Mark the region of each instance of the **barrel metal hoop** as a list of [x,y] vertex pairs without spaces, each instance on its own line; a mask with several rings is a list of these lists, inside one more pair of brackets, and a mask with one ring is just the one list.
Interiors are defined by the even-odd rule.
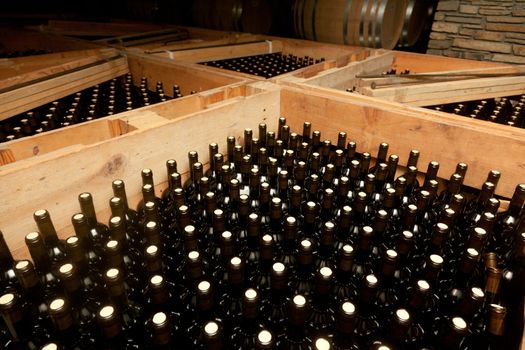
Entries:
[[375,35],[373,39],[373,47],[376,48],[380,48],[382,45],[382,25],[385,14],[386,7],[389,0],[382,0],[378,8],[375,24],[376,29],[375,30]]
[[243,31],[242,24],[243,3],[242,2],[236,2],[232,7],[232,18],[234,30],[239,32]]
[[343,15],[343,29],[342,27],[343,33],[343,42],[345,45],[349,45],[348,38],[348,19],[349,17],[352,4],[352,0],[346,0]]
[[[373,4],[371,8],[370,13],[368,24],[368,36],[366,46],[371,47],[376,47],[370,44],[374,45],[375,33],[375,19],[377,18],[377,14],[380,0],[373,0]],[[371,20],[374,19],[374,21]]]
[[316,28],[315,23],[317,6],[318,4],[318,0],[314,0],[314,5],[312,13],[312,28],[313,40],[316,41],[317,41]]
[[305,39],[307,39],[304,24],[304,20],[305,4],[306,0],[300,0],[301,8],[301,10],[297,12],[302,14],[299,16],[300,30],[301,34],[300,36]]
[[365,45],[364,38],[364,21],[366,14],[368,6],[368,2],[371,0],[364,0],[361,7],[361,11],[359,25],[359,43],[362,47],[363,46]]

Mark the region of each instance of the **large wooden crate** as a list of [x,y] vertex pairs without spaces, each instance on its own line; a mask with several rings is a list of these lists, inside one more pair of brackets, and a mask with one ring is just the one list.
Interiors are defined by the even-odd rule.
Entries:
[[[425,164],[433,160],[440,162],[439,176],[448,180],[458,161],[466,162],[470,167],[464,183],[477,187],[481,186],[490,170],[497,169],[503,172],[497,192],[507,197],[511,195],[517,183],[525,181],[524,163],[520,155],[525,154],[525,139],[498,129],[475,126],[447,116],[435,118],[434,113],[393,104],[378,104],[377,100],[362,96],[342,98],[318,92],[306,92],[302,89],[277,85],[267,82],[257,82],[240,89],[236,97],[207,105],[203,110],[196,109],[183,116],[162,120],[156,119],[156,124],[134,129],[118,137],[112,137],[93,143],[8,165],[0,173],[4,199],[0,205],[0,226],[7,236],[8,243],[18,257],[25,256],[24,235],[35,228],[31,213],[40,208],[48,208],[62,237],[72,234],[69,218],[78,210],[77,195],[83,191],[92,192],[101,222],[108,219],[108,201],[111,196],[111,180],[119,178],[126,182],[131,204],[135,205],[140,198],[140,170],[147,167],[153,169],[157,191],[161,191],[166,185],[165,160],[172,158],[178,160],[180,173],[187,174],[187,151],[198,150],[201,162],[208,163],[207,145],[211,142],[218,142],[221,152],[225,152],[225,140],[228,135],[241,136],[245,128],[257,128],[258,123],[266,122],[270,130],[275,130],[278,116],[285,116],[292,129],[300,132],[304,120],[312,122],[313,130],[320,130],[324,139],[335,139],[339,131],[347,132],[350,140],[357,141],[358,151],[375,153],[380,142],[389,142],[391,153],[400,155],[400,164],[405,164],[410,150],[419,149],[421,153],[420,162]],[[174,114],[178,100],[162,104],[161,116]],[[494,144],[506,144],[504,157]],[[447,149],[441,147],[445,142]]]
[[[83,51],[74,51],[67,53],[44,55],[38,59],[24,58],[10,60],[13,64],[0,69],[0,98],[3,102],[0,106],[0,120],[22,113],[94,85],[131,72],[134,79],[134,84],[138,85],[142,77],[147,77],[149,90],[154,90],[157,82],[162,82],[168,96],[172,96],[172,85],[178,84],[184,97],[192,92],[198,93],[222,87],[230,87],[245,83],[245,79],[224,74],[220,72],[210,72],[200,67],[177,63],[160,58],[144,55],[130,53],[123,55],[116,49],[106,49]],[[23,71],[23,74],[15,75],[15,73]],[[58,55],[62,57],[57,63]],[[15,154],[13,159],[19,159]],[[11,143],[16,144],[18,140]]]
[[[259,36],[255,41],[229,45],[222,45],[206,47],[170,50],[153,54],[156,56],[168,58],[172,60],[196,64],[211,61],[274,53],[290,54],[299,57],[308,56],[317,60],[324,59],[324,61],[301,69],[272,78],[272,80],[280,79],[290,75],[309,76],[313,75],[331,68],[343,66],[351,62],[361,60],[371,55],[375,54],[375,50],[367,48],[324,44],[302,40],[280,38],[265,36]],[[239,72],[207,66],[205,68],[211,71],[220,71],[230,75],[251,79],[262,80],[266,78]]]

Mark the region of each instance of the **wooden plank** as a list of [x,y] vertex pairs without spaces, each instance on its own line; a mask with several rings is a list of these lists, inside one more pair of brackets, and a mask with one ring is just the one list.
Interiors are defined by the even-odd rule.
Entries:
[[3,120],[14,115],[27,111],[31,109],[94,85],[111,79],[127,73],[128,71],[127,59],[122,57],[88,68],[68,74],[49,79],[0,94],[0,98],[3,102],[0,106],[0,120]]
[[[517,184],[525,181],[525,130],[492,124],[488,125],[482,121],[467,120],[443,113],[400,105],[396,103],[384,103],[375,99],[355,94],[332,93],[326,88],[327,93],[322,92],[320,88],[315,91],[311,89],[308,93],[297,88],[287,87],[282,89],[281,102],[281,114],[287,118],[287,122],[293,130],[300,130],[303,120],[309,120],[312,124],[313,130],[320,129],[323,138],[336,139],[338,131],[346,131],[350,139],[358,142],[358,149],[362,151],[375,150],[380,142],[386,142],[391,145],[390,152],[400,155],[400,164],[404,164],[411,149],[417,148],[421,151],[420,163],[424,166],[434,159],[441,163],[439,177],[448,178],[455,169],[455,165],[461,160],[470,166],[464,184],[476,187],[480,187],[490,170],[495,169],[501,171],[502,177],[496,192],[507,197],[511,196]],[[503,149],[493,145],[505,145]]]
[[505,76],[496,78],[487,78],[467,79],[456,81],[451,81],[431,83],[425,83],[409,85],[404,84],[398,87],[389,87],[373,89],[369,87],[363,87],[359,89],[359,92],[366,95],[403,103],[407,103],[420,106],[464,101],[480,99],[490,97],[510,96],[525,93],[525,81],[523,76]]
[[149,54],[160,53],[167,51],[172,51],[219,46],[236,44],[259,41],[263,40],[262,36],[245,33],[222,33],[218,38],[208,39],[200,37],[190,31],[190,38],[186,40],[174,42],[167,40],[162,40],[155,43],[137,46],[139,48],[145,51],[144,52]]
[[277,52],[279,52],[283,49],[279,41],[263,41],[262,42],[231,45],[198,49],[190,49],[186,50],[172,51],[156,54],[161,57],[166,57],[173,60],[198,63],[196,62],[202,62],[247,56]]
[[464,69],[483,68],[505,66],[505,64],[483,61],[478,61],[462,59],[440,56],[424,54],[412,53],[408,52],[394,51],[396,57],[392,68],[396,69],[398,73],[407,69],[412,73],[435,72],[446,70],[455,70]]
[[246,81],[246,80],[226,74],[224,71],[218,70],[214,72],[207,70],[200,66],[192,64],[182,64],[166,59],[149,55],[133,53],[128,53],[128,64],[136,85],[140,81],[141,77],[146,77],[148,81],[148,87],[154,90],[157,81],[162,81],[165,91],[170,97],[172,94],[172,86],[177,83],[180,87],[183,95],[189,95],[191,91],[199,92],[208,90],[219,87]]
[[38,31],[23,30],[19,28],[15,27],[0,26],[0,50],[8,52],[32,50],[44,50],[54,52],[60,52],[72,50],[93,49],[101,48],[101,46],[87,41],[64,37],[49,33],[42,33]]
[[54,157],[50,155],[45,161],[27,160],[20,167],[16,163],[6,166],[6,170],[0,170],[0,182],[5,196],[0,204],[0,225],[15,258],[28,257],[24,242],[24,235],[36,228],[31,215],[36,209],[45,208],[49,210],[60,237],[72,235],[70,224],[71,216],[78,211],[77,195],[84,191],[92,192],[101,221],[107,219],[108,200],[111,196],[111,180],[119,178],[125,181],[131,205],[136,205],[140,197],[140,170],[145,167],[152,168],[158,192],[165,184],[165,161],[170,158],[179,160],[179,168],[182,173],[187,172],[187,151],[192,150],[198,151],[201,160],[206,164],[208,153],[208,143],[218,142],[221,152],[225,152],[227,135],[241,136],[246,127],[255,128],[261,122],[267,123],[270,130],[275,129],[279,112],[279,89],[246,97],[239,97],[214,106],[206,110],[170,121],[161,127],[134,131],[123,136],[83,147],[72,152]]
[[172,25],[158,24],[134,21],[118,22],[100,22],[78,21],[51,20],[45,25],[38,26],[38,29],[44,32],[55,33],[64,36],[99,36],[112,37],[134,33],[157,30],[164,28],[174,27]]
[[36,57],[23,57],[11,59],[0,59],[0,89],[4,89],[18,84],[27,83],[53,75],[86,66],[105,59],[109,59],[118,56],[118,52],[113,49],[102,49],[98,50],[88,50],[74,51],[43,55],[39,55]]
[[321,73],[314,77],[304,80],[305,84],[327,87],[345,90],[354,86],[356,81],[356,75],[361,74],[371,74],[388,70],[391,66],[394,59],[394,54],[391,52],[390,52],[368,57],[361,61],[353,62],[344,67],[335,69]]

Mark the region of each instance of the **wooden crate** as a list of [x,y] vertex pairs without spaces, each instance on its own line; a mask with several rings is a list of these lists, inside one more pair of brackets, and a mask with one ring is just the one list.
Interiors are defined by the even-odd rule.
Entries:
[[49,51],[53,53],[75,50],[92,49],[100,48],[100,45],[86,41],[70,38],[55,34],[49,33],[44,33],[37,30],[28,30],[12,26],[0,26],[0,52],[7,52],[7,53],[16,51],[39,50]]
[[[168,58],[172,60],[190,63],[199,63],[216,60],[228,59],[263,54],[276,53],[291,54],[300,57],[308,56],[317,59],[325,58],[325,61],[288,73],[279,76],[271,79],[272,81],[276,81],[290,75],[307,76],[313,75],[331,68],[343,66],[351,62],[361,60],[375,53],[375,50],[367,48],[327,44],[301,40],[280,38],[265,36],[259,36],[257,41],[243,43],[232,45],[222,45],[200,48],[192,48],[181,50],[171,50],[153,54],[156,56]],[[207,66],[205,68],[211,71],[220,71],[231,75],[250,79],[265,80],[265,78],[238,72]]]
[[[361,61],[352,62],[342,67],[334,68],[319,72],[314,76],[305,77],[298,74],[292,74],[280,80],[284,83],[332,92],[343,96],[347,95],[347,90],[389,101],[404,103],[414,106],[426,106],[480,99],[515,95],[525,93],[525,81],[522,77],[525,73],[525,66],[516,66],[487,62],[483,62],[443,57],[381,50]],[[395,69],[398,75],[392,76],[386,76],[382,73]],[[399,74],[407,69],[411,71],[409,75]]]
[[176,40],[166,36],[161,33],[152,36],[147,40],[142,42],[138,41],[124,43],[124,45],[114,44],[117,47],[121,47],[131,51],[136,51],[151,54],[157,54],[168,53],[172,51],[176,51],[200,48],[215,47],[243,43],[247,43],[260,41],[265,37],[248,33],[230,32],[218,31],[207,29],[191,27],[179,27],[187,32],[187,38],[180,40]]
[[[172,96],[172,85],[179,84],[183,95],[188,95],[191,91],[200,92],[245,81],[245,79],[234,77],[218,72],[209,72],[197,66],[190,66],[151,56],[129,53],[124,56],[116,49],[91,50],[88,56],[79,56],[87,51],[68,53],[68,55],[77,55],[73,58],[65,58],[65,63],[55,64],[54,59],[57,54],[53,54],[49,60],[50,64],[44,65],[45,57],[22,63],[18,64],[16,69],[8,68],[0,70],[0,77],[5,74],[6,78],[0,81],[0,85],[5,84],[5,88],[0,88],[0,98],[3,102],[0,106],[0,120],[22,113],[73,93],[130,72],[132,73],[137,85],[142,77],[147,77],[150,90],[154,90],[157,82],[161,81],[166,88],[166,94]],[[28,69],[24,74],[15,76],[13,72],[19,71],[23,66]]]
[[[31,215],[37,208],[48,208],[61,237],[72,235],[71,215],[78,211],[77,195],[83,191],[92,192],[102,222],[108,219],[108,201],[111,196],[111,181],[119,177],[125,181],[131,204],[135,205],[140,197],[140,169],[148,167],[154,171],[157,192],[164,188],[166,180],[165,161],[170,158],[178,159],[181,174],[187,173],[187,151],[192,150],[198,151],[202,162],[206,162],[208,142],[219,142],[224,153],[226,136],[241,135],[246,127],[255,127],[261,122],[267,122],[271,130],[275,128],[280,111],[279,88],[263,81],[252,86],[246,86],[230,93],[236,97],[225,99],[212,93],[198,101],[197,96],[185,99],[169,101],[159,105],[154,113],[155,123],[143,119],[143,125],[118,137],[112,137],[112,131],[106,131],[110,134],[105,140],[96,140],[92,143],[76,145],[41,157],[34,157],[2,167],[0,173],[2,193],[7,196],[0,205],[0,226],[16,258],[27,257],[23,236],[35,228]],[[112,124],[127,124],[126,118],[141,117],[143,113],[132,111]],[[179,107],[183,103],[194,102],[198,107],[186,107],[184,115],[180,116]],[[93,122],[90,126],[79,125],[76,129],[79,136],[85,127],[95,127]],[[53,143],[57,138],[50,134],[48,142]]]
[[[500,129],[479,127],[448,116],[435,119],[435,112],[415,109],[397,104],[380,104],[377,100],[363,96],[339,97],[319,92],[307,92],[299,88],[278,85],[268,82],[256,82],[246,86],[235,93],[236,97],[207,105],[205,109],[168,120],[159,120],[158,124],[137,128],[123,135],[49,154],[45,157],[36,157],[5,166],[0,173],[4,199],[0,205],[0,226],[7,236],[8,243],[18,257],[25,256],[24,235],[35,228],[31,215],[36,209],[45,208],[49,210],[61,237],[72,234],[69,218],[78,210],[77,195],[86,190],[93,194],[96,207],[103,222],[108,219],[108,201],[111,196],[111,180],[121,177],[126,183],[131,205],[135,205],[140,198],[140,170],[147,167],[153,169],[158,193],[166,185],[165,160],[172,158],[178,160],[180,173],[187,174],[187,151],[198,150],[201,162],[208,163],[207,145],[211,142],[218,142],[221,152],[225,152],[225,140],[228,135],[241,136],[245,127],[256,128],[259,122],[267,122],[269,130],[275,130],[278,116],[285,116],[292,130],[301,131],[303,120],[311,121],[313,130],[320,130],[324,139],[335,139],[339,131],[347,132],[350,140],[356,141],[360,152],[369,151],[374,155],[380,142],[390,143],[390,153],[400,155],[400,164],[405,164],[411,149],[420,149],[420,163],[425,164],[433,160],[440,162],[439,176],[448,180],[458,161],[464,161],[470,166],[464,183],[477,187],[481,186],[491,168],[500,170],[502,174],[497,193],[509,197],[518,183],[525,181],[523,157],[518,156],[525,154],[525,139]],[[171,101],[162,105],[161,117],[175,112],[178,101]],[[505,144],[505,157],[493,144]],[[447,144],[447,151],[442,148],[442,144]]]

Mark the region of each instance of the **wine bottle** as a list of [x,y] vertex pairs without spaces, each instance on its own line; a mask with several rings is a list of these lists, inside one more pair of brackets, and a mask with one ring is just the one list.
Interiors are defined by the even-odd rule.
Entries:
[[102,306],[97,313],[97,322],[100,332],[100,340],[103,345],[103,349],[123,349],[138,348],[139,344],[137,340],[138,335],[125,327],[118,309],[110,305]]
[[286,320],[287,310],[287,305],[289,300],[288,279],[288,269],[281,263],[274,263],[272,267],[270,281],[270,289],[268,295],[263,301],[261,309],[262,318],[268,320],[267,326],[271,329],[272,333],[276,335],[279,338],[283,333],[283,328]]
[[311,307],[310,313],[307,319],[307,327],[309,328],[309,332],[314,338],[321,337],[329,337],[333,336],[332,330],[335,322],[335,312],[334,310],[331,296],[333,292],[333,273],[331,268],[325,266],[320,268],[317,272],[315,278],[314,290],[309,300]]
[[257,343],[262,342],[261,346],[266,345],[263,343],[269,343],[269,341],[264,339],[265,334],[263,334],[263,338],[261,342],[258,338],[262,329],[259,309],[261,301],[259,293],[254,288],[249,288],[244,291],[242,298],[242,316],[235,320],[234,321],[235,326],[233,326],[230,334],[232,334],[232,349],[241,349],[256,348]]
[[50,302],[49,307],[49,313],[54,329],[51,339],[57,340],[63,348],[70,349],[81,349],[89,347],[96,340],[87,334],[80,332],[75,323],[73,314],[71,308],[67,299],[57,298]]
[[16,287],[17,281],[14,269],[15,261],[11,252],[5,240],[3,233],[0,230],[0,290],[6,290],[7,287]]
[[312,339],[308,336],[305,328],[309,311],[309,304],[307,300],[304,296],[297,293],[289,302],[287,317],[287,321],[285,324],[285,329],[278,342],[277,347],[280,349],[310,349],[312,345]]
[[50,257],[53,264],[59,264],[63,262],[67,259],[67,256],[64,245],[64,242],[59,239],[56,231],[52,222],[48,211],[43,209],[36,211],[33,215],[35,221],[37,225],[39,231],[45,244],[48,249],[48,256]]

